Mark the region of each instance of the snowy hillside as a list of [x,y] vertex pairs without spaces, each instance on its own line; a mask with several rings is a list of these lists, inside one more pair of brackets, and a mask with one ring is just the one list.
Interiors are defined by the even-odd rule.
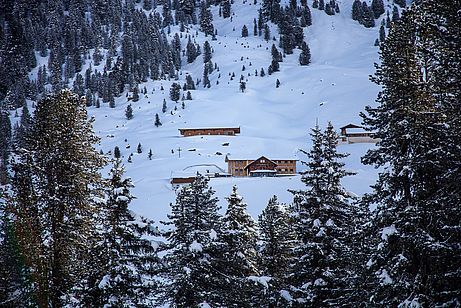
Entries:
[[[359,113],[367,104],[373,104],[379,89],[367,79],[374,71],[373,63],[378,61],[378,48],[373,46],[379,27],[367,29],[351,19],[351,0],[342,0],[340,14],[329,16],[322,11],[311,8],[313,25],[304,30],[305,39],[311,48],[312,64],[301,67],[298,62],[299,50],[285,57],[280,65],[280,71],[260,78],[259,73],[262,67],[266,72],[271,60],[271,48],[273,41],[266,42],[263,37],[250,35],[245,38],[240,37],[243,24],[252,29],[260,4],[239,0],[232,5],[232,21],[218,17],[217,7],[213,7],[214,25],[218,33],[215,41],[198,31],[198,25],[188,29],[200,47],[207,39],[214,50],[212,60],[220,68],[210,73],[211,88],[204,88],[202,83],[192,92],[193,101],[185,101],[185,108],[169,99],[169,87],[174,82],[184,84],[186,74],[191,74],[193,80],[202,79],[203,61],[200,55],[194,63],[183,65],[179,81],[152,81],[140,85],[140,89],[147,88],[147,95],[142,95],[138,102],[129,102],[124,95],[116,100],[115,111],[104,103],[100,109],[89,107],[89,114],[96,118],[95,131],[102,138],[101,147],[106,154],[116,146],[120,147],[127,171],[136,186],[133,193],[137,198],[131,205],[133,211],[158,221],[164,219],[169,210],[169,203],[175,201],[175,193],[169,182],[171,175],[180,172],[193,173],[204,168],[189,167],[204,164],[216,165],[226,171],[225,154],[232,158],[255,159],[262,155],[276,159],[306,159],[297,149],[310,147],[309,131],[318,120],[320,126],[324,128],[329,120],[336,128],[351,123],[361,123]],[[295,189],[303,187],[299,176],[278,178],[226,178],[212,179],[210,183],[224,207],[223,197],[230,194],[232,185],[236,184],[248,204],[249,212],[255,217],[259,214],[271,196],[275,193],[282,202],[291,202],[291,195],[286,189]],[[344,184],[353,193],[362,195],[375,180],[376,172],[372,167],[360,165],[360,158],[372,144],[340,145],[340,151],[351,153],[346,165],[349,170],[356,171],[357,175],[346,180]],[[178,128],[241,126],[241,134],[234,136],[209,136],[181,137]],[[125,118],[125,108],[132,103],[134,117],[131,121]],[[239,89],[240,74],[246,79],[246,90],[243,94]],[[153,126],[156,112],[160,115],[162,127]],[[170,40],[179,30],[179,26],[173,26],[168,36]],[[271,36],[278,38],[277,26],[271,25]],[[168,110],[162,114],[163,98],[167,101]],[[139,142],[144,150],[141,154],[135,152]],[[184,35],[180,44],[183,49],[188,42]],[[147,155],[150,148],[154,154],[151,161]],[[274,87],[278,78],[281,83],[280,88]],[[126,161],[132,152],[132,164]],[[298,171],[304,168],[298,163]],[[221,146],[228,141],[229,146]],[[187,63],[183,55],[182,62]]]

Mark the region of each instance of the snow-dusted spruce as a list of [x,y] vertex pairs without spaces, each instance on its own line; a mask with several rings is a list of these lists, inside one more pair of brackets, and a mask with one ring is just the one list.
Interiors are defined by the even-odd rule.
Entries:
[[84,101],[69,91],[62,91],[40,101],[34,114],[34,122],[24,138],[24,148],[19,148],[17,159],[13,165],[14,175],[12,183],[12,195],[9,202],[14,218],[14,230],[26,265],[30,270],[33,283],[33,301],[42,306],[63,306],[67,303],[78,301],[77,292],[88,287],[87,282],[91,281],[94,267],[99,265],[91,262],[92,248],[97,238],[96,229],[101,197],[103,193],[103,184],[99,170],[105,163],[103,157],[91,146],[99,140],[93,133],[91,123],[87,118]]
[[424,1],[404,12],[401,19],[395,22],[381,48],[381,61],[373,80],[383,88],[378,97],[378,107],[368,107],[364,120],[369,129],[374,129],[381,140],[376,149],[370,150],[363,159],[365,163],[383,167],[373,193],[365,199],[370,205],[377,206],[369,232],[373,239],[370,246],[371,254],[368,264],[370,276],[375,279],[366,285],[372,305],[391,306],[459,306],[461,290],[461,238],[460,183],[461,179],[459,153],[460,139],[459,126],[461,115],[459,107],[460,84],[459,70],[461,66],[460,47],[461,41],[459,12],[461,8],[460,1]]
[[269,200],[268,204],[261,214],[258,219],[259,232],[258,243],[258,267],[260,276],[268,278],[268,288],[259,294],[258,303],[260,307],[284,307],[288,306],[291,300],[288,281],[289,266],[294,263],[294,247],[297,245],[296,236],[292,227],[291,220],[288,210],[285,206],[279,203],[276,196]]
[[153,301],[154,296],[159,292],[153,276],[158,273],[159,263],[156,251],[160,244],[143,238],[144,235],[159,235],[152,231],[151,222],[136,221],[132,213],[128,208],[129,204],[133,198],[130,191],[134,186],[130,178],[123,178],[124,169],[120,160],[116,159],[110,173],[108,182],[102,223],[100,227],[103,240],[98,252],[98,257],[105,261],[100,271],[103,276],[97,280],[94,291],[97,295],[93,302],[87,304],[94,306],[101,306],[105,305],[109,307],[134,306],[149,306]]
[[228,202],[227,212],[222,219],[223,224],[221,238],[223,242],[223,247],[221,251],[221,270],[225,273],[228,287],[227,291],[221,295],[224,300],[223,305],[231,307],[247,307],[255,305],[252,301],[252,296],[255,290],[262,287],[257,285],[249,278],[258,275],[256,263],[256,251],[257,229],[256,223],[250,215],[246,212],[247,205],[237,191],[237,187],[233,185],[233,190],[230,196],[226,198]]
[[220,216],[218,212],[217,198],[213,197],[214,192],[208,185],[208,179],[199,174],[191,185],[183,187],[179,190],[175,204],[171,204],[171,214],[167,217],[171,220],[166,224],[173,225],[168,238],[170,248],[163,259],[166,267],[161,274],[165,280],[165,285],[162,291],[162,301],[168,303],[173,307],[194,307],[205,302],[213,306],[217,306],[221,304],[220,296],[229,290],[224,283],[225,276],[222,272],[218,262],[223,253],[218,249],[222,246],[219,242],[218,235],[221,231]]
[[200,4],[200,30],[206,34],[204,35],[213,35],[214,33],[213,18],[213,16],[209,8],[209,2],[207,1],[201,1]]
[[307,170],[302,173],[302,181],[307,185],[307,190],[294,191],[294,200],[292,206],[292,214],[294,221],[294,226],[300,243],[295,249],[297,259],[290,269],[290,279],[294,288],[293,297],[293,303],[317,307],[330,305],[337,306],[343,304],[345,292],[349,287],[350,282],[348,278],[350,274],[348,270],[352,263],[350,236],[354,220],[354,208],[351,204],[351,199],[342,186],[340,181],[344,177],[352,174],[344,170],[344,164],[340,160],[348,155],[339,153],[336,149],[338,138],[330,122],[324,134],[317,125],[312,131],[313,148],[308,152],[301,150],[308,156],[308,161],[303,163],[307,166]]

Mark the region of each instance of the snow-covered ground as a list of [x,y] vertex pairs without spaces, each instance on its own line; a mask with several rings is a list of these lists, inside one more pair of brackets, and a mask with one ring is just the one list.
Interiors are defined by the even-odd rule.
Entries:
[[[360,124],[359,112],[363,111],[365,105],[373,104],[379,89],[369,81],[369,75],[374,72],[373,63],[378,61],[378,49],[372,45],[378,35],[379,26],[368,30],[351,19],[352,0],[343,0],[340,5],[342,12],[334,16],[328,16],[322,11],[311,8],[313,25],[305,30],[305,38],[311,49],[312,65],[301,67],[298,63],[299,50],[285,57],[280,66],[280,71],[269,76],[266,71],[271,60],[270,52],[273,41],[266,42],[262,37],[252,35],[253,23],[260,5],[249,1],[236,0],[232,7],[233,20],[219,18],[217,8],[213,8],[215,27],[218,31],[217,40],[213,41],[193,28],[188,31],[202,47],[205,40],[209,41],[214,51],[212,61],[220,67],[210,75],[211,88],[207,89],[201,84],[192,93],[193,101],[185,101],[185,109],[181,109],[181,102],[175,103],[169,99],[169,88],[174,80],[149,82],[140,85],[140,89],[147,88],[147,95],[136,102],[128,102],[124,95],[116,100],[115,110],[103,103],[100,109],[92,107],[88,113],[96,118],[95,131],[102,138],[101,147],[106,154],[118,145],[123,156],[128,176],[132,177],[135,187],[132,193],[137,197],[130,206],[135,212],[158,221],[164,220],[169,212],[169,204],[175,200],[175,193],[169,182],[171,175],[184,170],[192,171],[191,165],[214,164],[227,171],[225,156],[253,159],[263,155],[269,158],[305,159],[298,149],[310,149],[309,131],[317,122],[324,128],[329,120],[336,128],[351,123]],[[237,185],[240,193],[248,204],[248,210],[256,218],[272,195],[276,194],[281,202],[289,203],[293,197],[286,189],[299,189],[303,187],[299,176],[275,178],[217,178],[210,181],[224,209],[226,204],[224,197],[230,194],[232,185]],[[360,158],[372,144],[340,145],[339,150],[352,154],[346,159],[346,168],[358,174],[343,181],[349,191],[358,195],[365,193],[376,178],[376,169],[360,164]],[[209,136],[181,137],[178,128],[218,127],[241,126],[241,134],[234,136]],[[183,85],[186,74],[191,74],[194,80],[203,76],[203,62],[201,55],[193,64],[187,64],[183,56],[183,68],[178,82]],[[131,103],[134,111],[134,118],[130,120],[125,119],[125,107]],[[240,74],[247,80],[245,93],[239,91]],[[246,23],[251,36],[241,39],[241,28]],[[160,115],[162,126],[157,128],[153,125],[156,112]],[[161,112],[164,97],[167,101],[168,110],[165,114]],[[255,76],[255,69],[259,72],[262,67],[266,73],[265,77]],[[142,143],[143,151],[140,155],[135,153],[138,143]],[[278,39],[277,27],[271,26],[271,34]],[[170,40],[177,31],[178,27],[171,27]],[[154,154],[151,161],[147,155],[150,148]],[[182,49],[186,46],[187,40],[183,34]],[[281,83],[280,88],[274,87],[278,78]],[[127,162],[128,156],[132,153],[132,163]],[[230,80],[231,73],[235,73],[234,79]],[[298,171],[304,168],[298,163]]]

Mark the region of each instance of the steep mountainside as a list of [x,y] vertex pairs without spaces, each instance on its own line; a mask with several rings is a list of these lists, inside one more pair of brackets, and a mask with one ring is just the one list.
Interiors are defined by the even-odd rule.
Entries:
[[[148,82],[139,86],[147,88],[147,94],[141,96],[140,101],[132,103],[134,118],[130,120],[125,119],[125,108],[130,102],[123,96],[116,100],[115,111],[104,105],[99,109],[90,107],[90,113],[96,117],[95,130],[102,138],[102,148],[106,153],[118,145],[124,157],[128,174],[133,178],[135,186],[134,194],[138,198],[131,204],[134,211],[155,219],[163,218],[169,210],[168,204],[174,200],[175,195],[169,181],[173,174],[190,175],[197,171],[216,170],[214,166],[193,167],[197,165],[215,165],[227,171],[226,154],[230,158],[255,159],[262,155],[275,159],[306,159],[297,149],[310,147],[308,133],[317,121],[323,128],[330,120],[336,128],[349,123],[360,123],[359,112],[368,104],[372,104],[379,89],[368,80],[368,76],[374,72],[373,63],[378,60],[378,49],[373,44],[378,34],[378,27],[367,29],[351,19],[351,1],[343,1],[340,14],[329,16],[322,11],[311,9],[313,25],[304,30],[305,39],[311,48],[312,62],[309,66],[300,66],[298,60],[300,51],[296,49],[292,55],[287,55],[280,64],[280,71],[267,76],[267,68],[270,63],[272,43],[278,45],[278,41],[265,41],[262,36],[255,36],[241,37],[241,27],[246,24],[250,30],[260,5],[244,1],[236,1],[232,7],[232,21],[218,17],[218,7],[213,8],[214,25],[218,33],[215,41],[198,31],[198,26],[191,26],[189,32],[200,46],[208,40],[213,50],[212,61],[220,68],[209,75],[211,88],[204,88],[202,82],[192,94],[193,101],[184,101],[185,109],[181,109],[181,102],[175,103],[169,99],[170,85],[174,82],[183,84],[186,75],[190,74],[194,80],[203,79],[203,61],[201,55],[193,63],[184,65],[178,80]],[[291,202],[291,194],[286,190],[303,187],[298,176],[285,178],[217,178],[210,182],[224,206],[223,197],[231,192],[232,185],[237,184],[241,193],[247,200],[251,215],[257,216],[273,194],[277,194],[282,202]],[[375,169],[360,164],[360,158],[371,144],[341,145],[340,150],[353,154],[347,160],[346,167],[358,173],[346,181],[345,185],[352,193],[363,194],[375,178]],[[181,137],[178,128],[218,127],[241,126],[241,134],[232,137],[210,136]],[[246,89],[243,94],[238,87],[241,74],[246,82]],[[156,112],[160,115],[162,127],[153,126]],[[277,27],[271,23],[271,33],[278,39]],[[171,27],[170,38],[179,31],[179,26]],[[135,153],[138,142],[144,147],[141,154]],[[162,113],[163,98],[167,103],[167,111]],[[265,77],[260,77],[261,67],[266,71]],[[148,159],[149,148],[153,153],[152,161]],[[187,43],[187,38],[183,37],[181,47]],[[126,161],[133,152],[132,163]],[[276,79],[282,84],[276,88]],[[298,171],[304,167],[298,163]],[[221,146],[228,141],[229,146]]]

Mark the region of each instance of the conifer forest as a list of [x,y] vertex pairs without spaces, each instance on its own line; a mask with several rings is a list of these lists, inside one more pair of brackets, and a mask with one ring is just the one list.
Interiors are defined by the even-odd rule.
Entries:
[[300,307],[461,307],[461,0],[0,0],[0,307],[202,307],[271,308]]

